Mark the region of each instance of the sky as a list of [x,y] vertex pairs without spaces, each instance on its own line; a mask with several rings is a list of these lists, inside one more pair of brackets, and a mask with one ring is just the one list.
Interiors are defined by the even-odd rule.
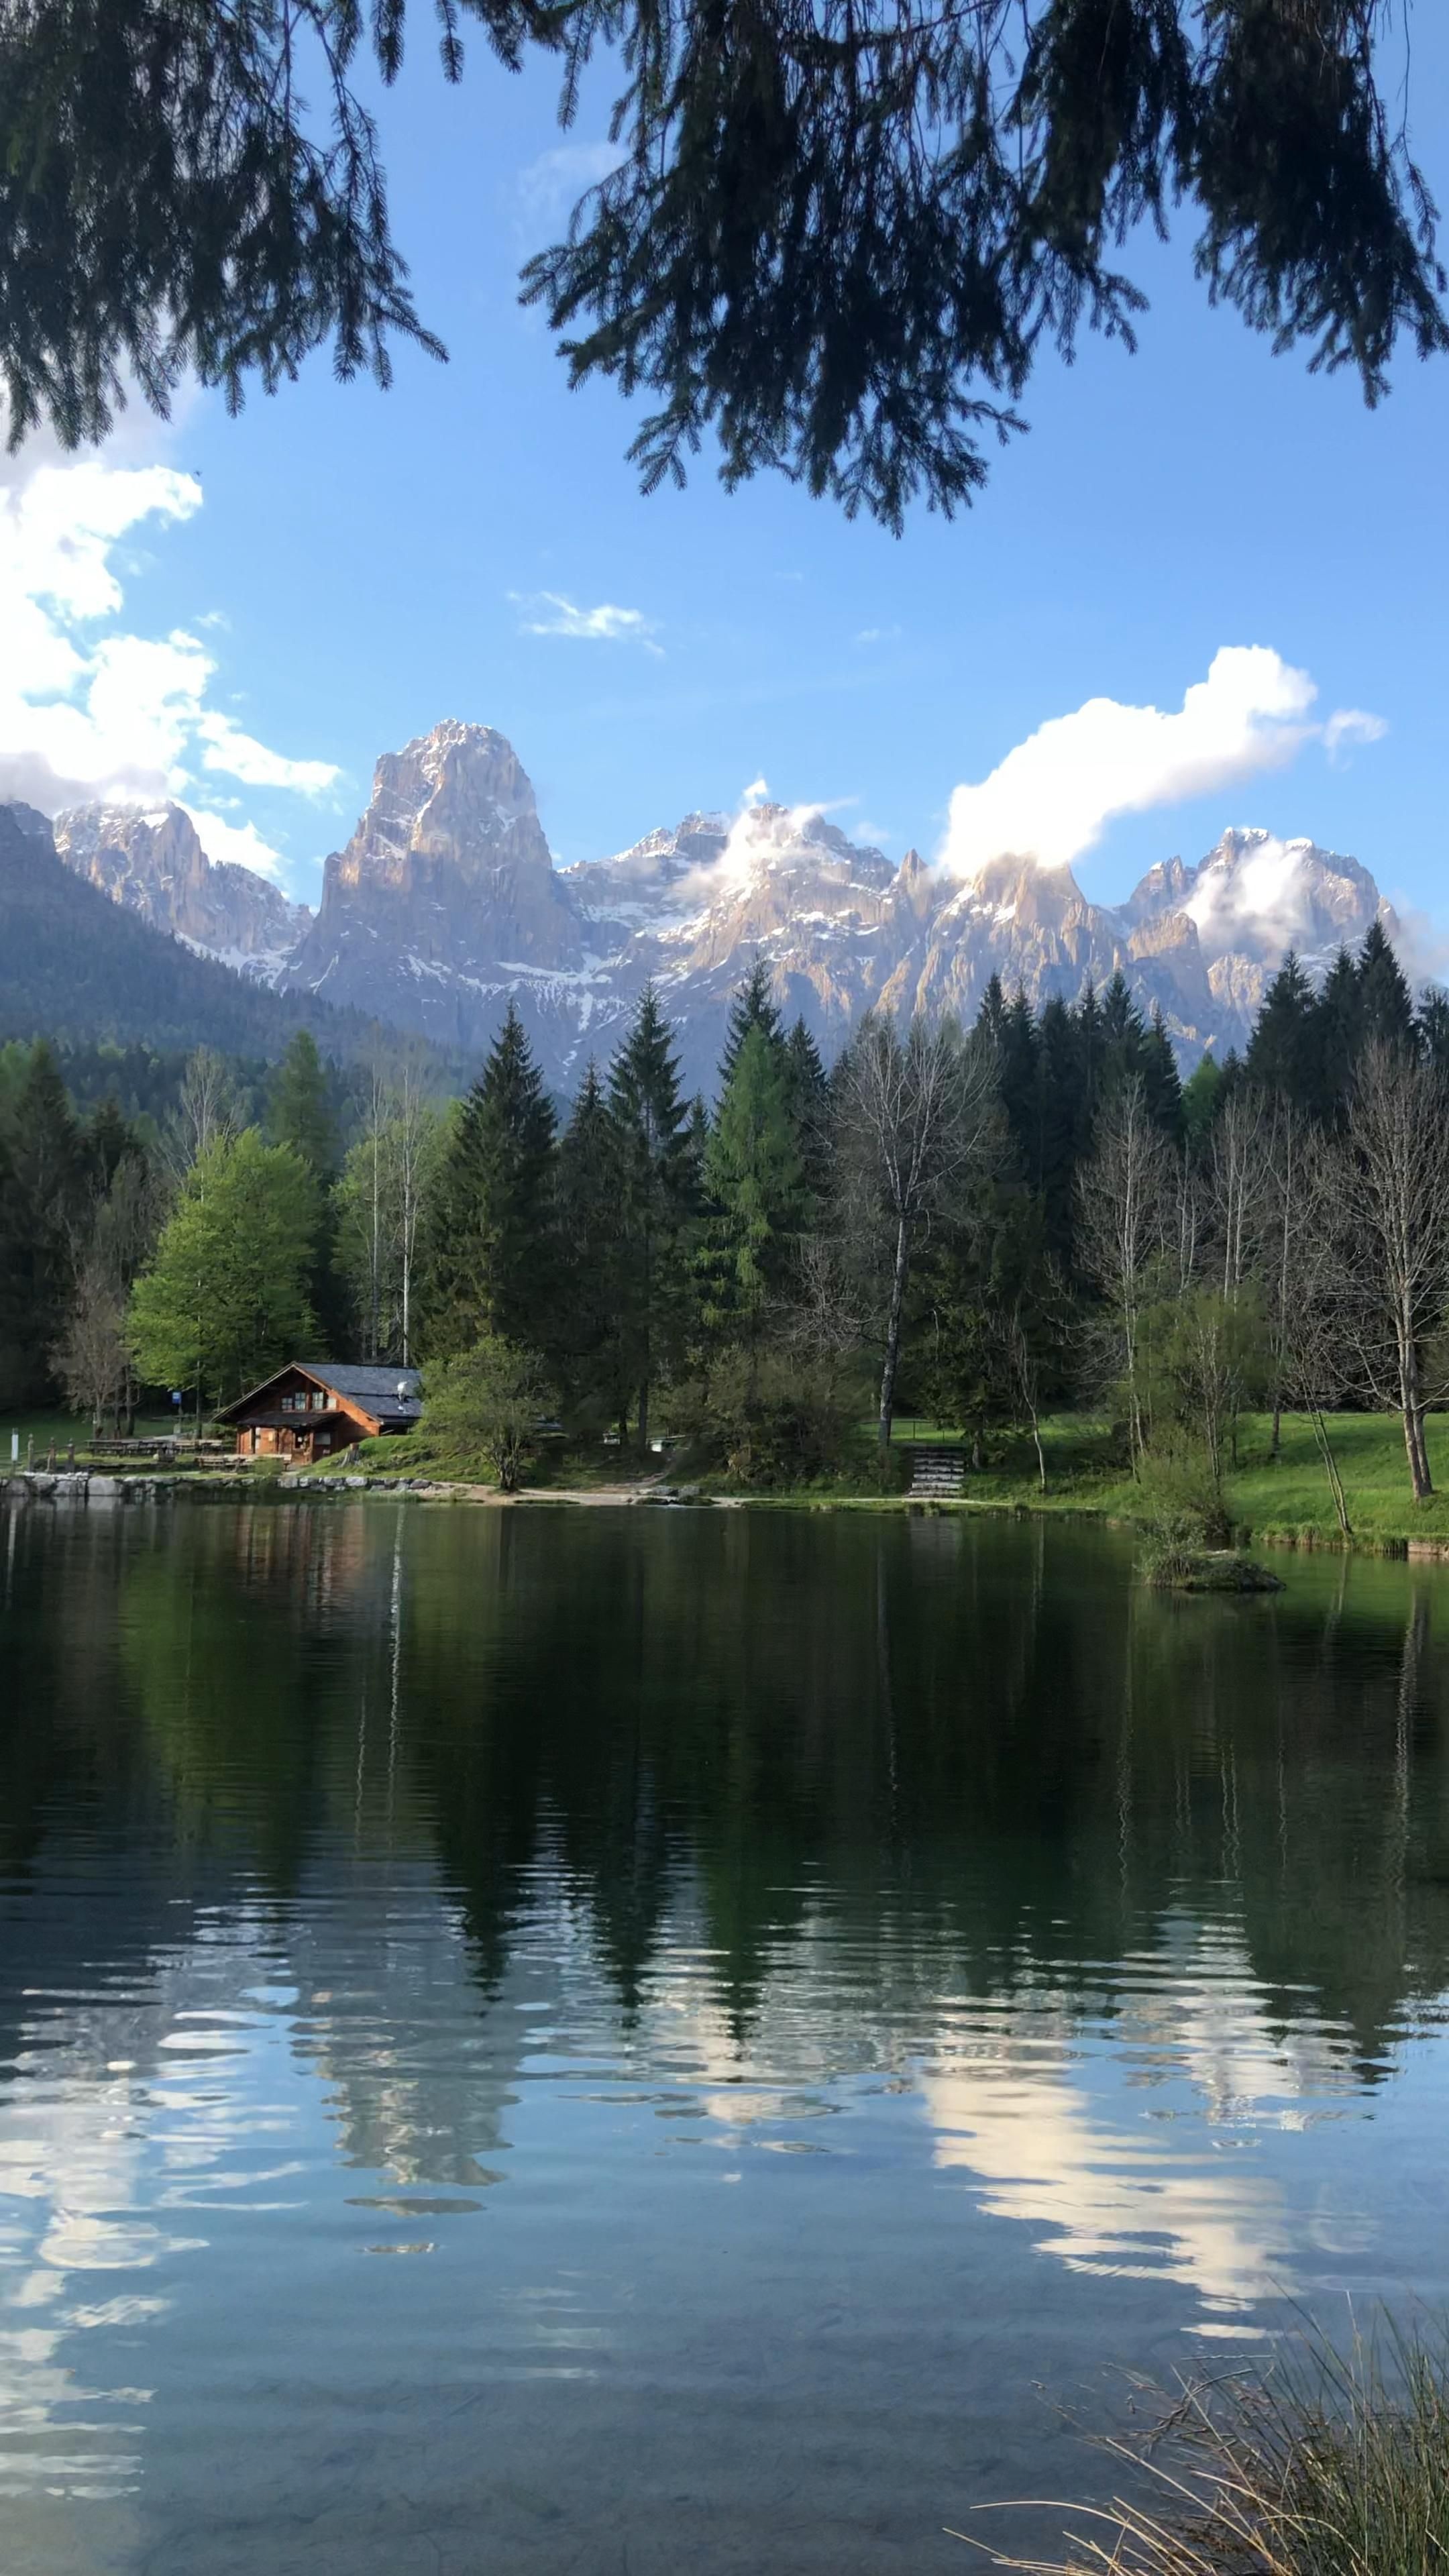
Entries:
[[[1207,303],[1191,276],[1191,226],[1132,245],[1128,265],[1151,299],[1137,355],[1087,339],[1074,368],[1044,358],[1024,398],[1031,433],[997,454],[984,496],[951,524],[917,506],[899,539],[771,477],[727,496],[703,453],[685,490],[642,497],[627,458],[631,412],[608,385],[571,393],[543,319],[516,300],[520,261],[554,235],[605,151],[602,91],[562,138],[546,78],[507,76],[475,42],[461,87],[445,87],[422,14],[401,80],[380,109],[395,223],[422,315],[450,348],[446,367],[404,346],[391,391],[336,383],[321,352],[293,385],[228,419],[219,397],[188,393],[169,427],[133,406],[103,451],[66,460],[43,438],[0,462],[0,789],[50,808],[98,795],[188,803],[214,856],[242,857],[315,902],[323,857],[351,833],[377,757],[450,715],[499,727],[522,758],[559,862],[602,857],[695,808],[736,811],[761,780],[782,803],[823,805],[852,836],[963,870],[1007,847],[1075,866],[1086,891],[1111,902],[1158,858],[1200,858],[1227,825],[1257,825],[1358,856],[1433,945],[1449,936],[1445,607],[1449,594],[1449,363],[1400,358],[1391,399],[1371,413],[1349,378],[1316,378]],[[1449,30],[1419,14],[1410,100],[1416,148],[1449,205]]]

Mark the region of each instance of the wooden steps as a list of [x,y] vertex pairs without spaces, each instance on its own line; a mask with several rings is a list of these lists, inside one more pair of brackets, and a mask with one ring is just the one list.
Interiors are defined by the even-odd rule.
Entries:
[[965,1493],[966,1455],[963,1449],[938,1446],[917,1446],[912,1449],[912,1477],[908,1492],[911,1499],[958,1499]]

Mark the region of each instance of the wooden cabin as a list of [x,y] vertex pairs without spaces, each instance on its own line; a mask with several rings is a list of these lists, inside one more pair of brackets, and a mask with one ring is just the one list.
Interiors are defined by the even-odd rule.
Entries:
[[300,1465],[343,1451],[362,1438],[408,1431],[422,1414],[419,1371],[395,1366],[292,1363],[218,1413],[217,1421],[235,1428],[237,1456],[280,1456]]

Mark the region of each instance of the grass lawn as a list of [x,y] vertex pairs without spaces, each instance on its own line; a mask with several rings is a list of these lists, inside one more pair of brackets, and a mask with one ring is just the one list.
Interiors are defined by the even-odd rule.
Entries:
[[[1439,1492],[1422,1506],[1412,1501],[1401,1428],[1395,1416],[1338,1414],[1328,1425],[1356,1538],[1370,1545],[1421,1538],[1449,1544],[1449,1417],[1432,1417],[1427,1427],[1431,1467]],[[1090,1511],[1127,1519],[1142,1517],[1146,1506],[1138,1487],[1111,1462],[1106,1426],[1081,1416],[1062,1415],[1042,1424],[1049,1487],[1041,1494],[1031,1442],[1023,1437],[1011,1441],[999,1465],[966,1478],[967,1503],[1011,1505],[1054,1513]],[[1336,1516],[1309,1423],[1303,1416],[1284,1415],[1280,1460],[1270,1456],[1271,1423],[1267,1416],[1245,1416],[1239,1427],[1239,1466],[1226,1480],[1232,1518],[1256,1539],[1293,1535],[1339,1544]]]
[[[0,1414],[0,1471],[8,1469],[11,1460],[12,1436],[17,1436],[19,1463],[24,1466],[28,1442],[33,1439],[35,1464],[42,1466],[52,1442],[62,1462],[70,1443],[74,1442],[78,1455],[89,1450],[91,1436],[90,1417],[73,1415],[56,1410],[43,1411],[26,1409]],[[165,1413],[137,1417],[134,1436],[144,1439],[170,1437],[176,1427],[174,1416],[169,1410]]]

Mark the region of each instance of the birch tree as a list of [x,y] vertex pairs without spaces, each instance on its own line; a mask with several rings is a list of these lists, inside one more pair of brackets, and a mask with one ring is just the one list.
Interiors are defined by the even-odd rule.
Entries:
[[951,1022],[932,1027],[917,1017],[902,1037],[888,1013],[868,1016],[836,1069],[837,1131],[846,1166],[846,1188],[867,1228],[884,1245],[885,1289],[877,1436],[882,1450],[890,1443],[906,1294],[913,1258],[923,1237],[980,1165],[997,1116],[990,1067],[982,1050],[964,1043]]
[[1449,1088],[1442,1073],[1403,1047],[1376,1041],[1363,1051],[1354,1082],[1340,1167],[1343,1261],[1352,1351],[1375,1403],[1400,1415],[1413,1497],[1422,1502],[1434,1492],[1425,1435],[1426,1408],[1446,1391],[1442,1382],[1430,1383],[1428,1348],[1442,1327],[1449,1296]]
[[1142,1081],[1136,1076],[1120,1085],[1105,1103],[1098,1117],[1095,1150],[1078,1179],[1078,1251],[1082,1268],[1099,1291],[1108,1315],[1115,1375],[1125,1384],[1133,1470],[1136,1474],[1146,1449],[1147,1427],[1142,1342],[1144,1313],[1161,1283],[1166,1232],[1173,1212],[1178,1157],[1148,1113]]

